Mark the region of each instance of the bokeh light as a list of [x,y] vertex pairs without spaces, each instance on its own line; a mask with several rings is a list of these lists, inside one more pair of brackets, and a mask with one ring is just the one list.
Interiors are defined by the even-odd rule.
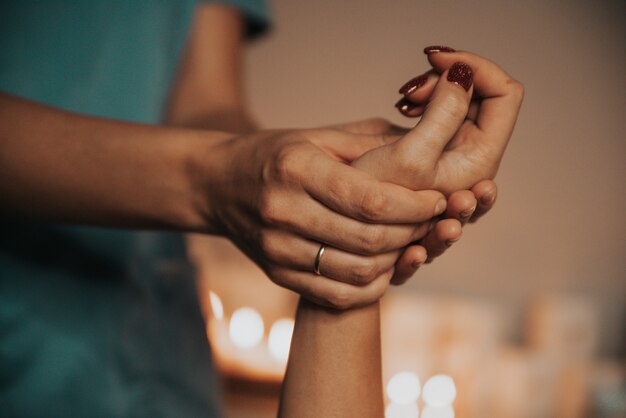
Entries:
[[421,390],[419,378],[415,373],[404,371],[396,374],[387,382],[386,391],[387,395],[393,403],[402,404],[408,404],[416,402],[420,394],[420,390]]
[[423,410],[420,418],[454,418],[455,414],[452,406],[435,407],[428,405],[426,405]]
[[214,318],[218,320],[222,320],[224,315],[223,305],[221,300],[217,294],[212,291],[209,292],[210,303],[212,311]]
[[272,326],[269,334],[268,343],[269,352],[275,360],[285,363],[288,358],[294,326],[294,320],[285,318],[276,321]]
[[425,382],[422,395],[426,404],[433,407],[442,407],[451,405],[456,397],[456,388],[453,379],[447,375],[440,374],[433,376]]
[[416,403],[406,404],[400,404],[391,402],[386,408],[385,411],[385,418],[419,418],[419,411],[418,407]]
[[230,319],[229,332],[231,339],[236,346],[240,348],[252,348],[261,342],[264,334],[264,325],[262,317],[260,315],[254,308],[244,307],[235,311]]

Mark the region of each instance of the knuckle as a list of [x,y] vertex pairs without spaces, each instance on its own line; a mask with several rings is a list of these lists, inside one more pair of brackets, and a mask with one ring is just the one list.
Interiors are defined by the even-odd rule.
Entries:
[[384,194],[370,188],[363,192],[359,202],[359,211],[365,219],[375,221],[380,220],[388,213],[389,207],[389,198]]
[[377,225],[365,225],[359,238],[361,248],[365,253],[369,254],[373,254],[379,252],[384,248],[386,240],[386,232],[383,226]]
[[261,194],[259,205],[259,215],[261,219],[265,224],[272,225],[279,223],[279,207],[276,203],[276,196],[272,193],[267,191]]
[[354,267],[351,271],[351,278],[353,283],[361,285],[370,283],[377,277],[378,269],[378,263],[374,260],[367,260]]
[[280,179],[285,179],[287,180],[296,178],[298,168],[301,164],[298,163],[299,156],[297,150],[300,146],[301,143],[295,142],[293,143],[286,143],[277,151],[274,158],[273,171],[276,177]]

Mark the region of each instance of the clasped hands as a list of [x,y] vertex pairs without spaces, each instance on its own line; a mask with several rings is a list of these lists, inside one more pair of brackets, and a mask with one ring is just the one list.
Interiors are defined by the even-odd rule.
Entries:
[[[407,116],[423,116],[418,124],[408,131],[377,119],[323,129],[268,131],[234,137],[213,148],[219,166],[207,186],[210,202],[222,202],[218,205],[207,205],[204,213],[208,220],[260,266],[275,283],[292,290],[321,305],[342,309],[365,305],[378,300],[392,283],[401,283],[413,274],[421,264],[438,256],[453,242],[460,238],[462,223],[475,220],[492,207],[496,194],[494,178],[516,121],[523,96],[523,87],[491,61],[467,52],[449,52],[427,47],[427,56],[433,70],[407,83],[401,91],[405,96],[397,108]],[[318,277],[313,271],[313,263],[321,243],[326,245]]]

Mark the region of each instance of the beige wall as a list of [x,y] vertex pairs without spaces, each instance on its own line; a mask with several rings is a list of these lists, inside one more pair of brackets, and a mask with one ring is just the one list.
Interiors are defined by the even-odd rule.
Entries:
[[412,291],[428,289],[488,297],[510,306],[513,316],[521,314],[521,305],[540,290],[584,292],[598,299],[602,308],[602,330],[605,347],[612,352],[623,346],[626,282],[626,195],[625,191],[626,115],[625,7],[616,2],[571,1],[567,2],[492,0],[479,2],[396,0],[326,0],[314,1],[274,0],[275,31],[271,37],[252,46],[249,56],[249,83],[252,104],[260,121],[267,127],[306,127],[378,115],[406,124],[393,107],[400,84],[428,68],[420,49],[429,44],[442,44],[477,52],[496,61],[526,85],[527,94],[519,122],[497,180],[501,191],[497,208],[478,225],[466,229],[464,238],[441,260],[421,271],[408,287]]

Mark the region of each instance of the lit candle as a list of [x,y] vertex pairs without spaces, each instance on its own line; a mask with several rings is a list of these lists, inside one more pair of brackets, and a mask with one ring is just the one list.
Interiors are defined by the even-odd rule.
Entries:
[[415,373],[404,371],[395,374],[387,383],[386,390],[387,395],[392,402],[398,404],[410,404],[415,403],[419,397],[421,390],[419,378]]
[[283,318],[276,321],[271,328],[268,339],[268,348],[272,358],[282,364],[286,364],[289,354],[292,336],[294,328],[294,320],[292,319]]
[[260,343],[264,335],[264,323],[262,318],[256,310],[248,307],[244,307],[236,310],[233,314],[230,321],[229,332],[230,337],[233,342],[238,348],[247,349],[253,348]]
[[451,406],[456,397],[456,388],[453,380],[450,376],[439,374],[428,379],[424,386],[422,395],[424,400],[427,405],[435,408]]

